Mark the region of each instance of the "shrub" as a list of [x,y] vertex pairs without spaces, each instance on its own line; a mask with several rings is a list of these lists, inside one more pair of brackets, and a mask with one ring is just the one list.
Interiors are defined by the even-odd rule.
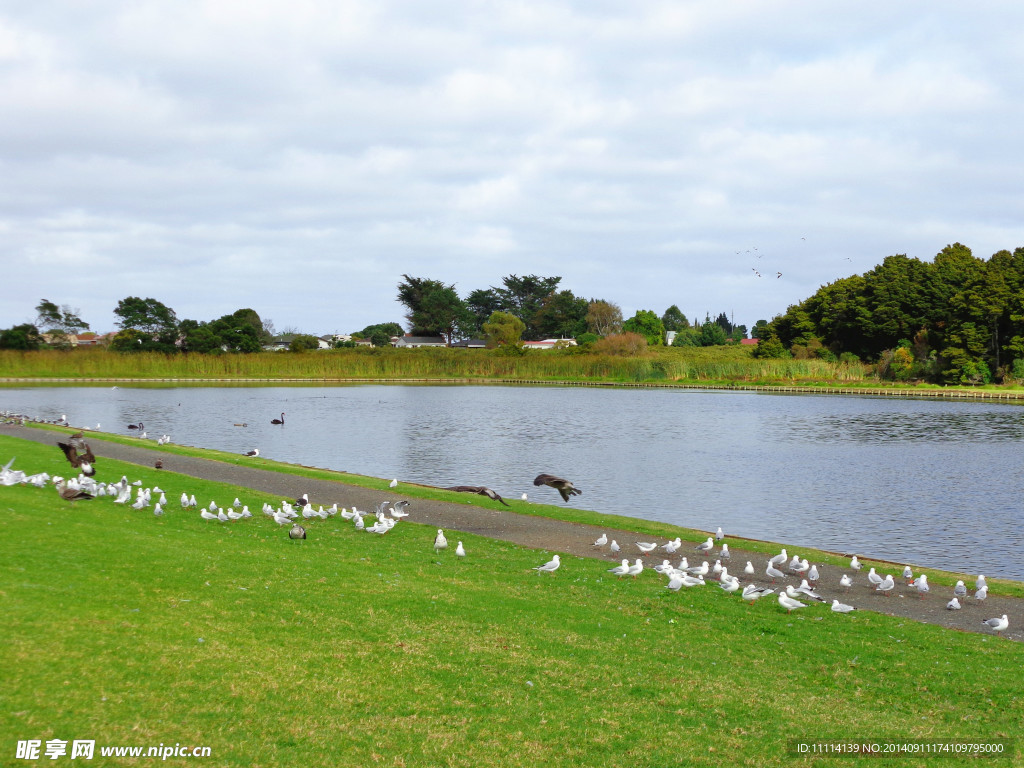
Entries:
[[597,341],[594,346],[594,351],[602,354],[624,356],[637,356],[647,349],[647,340],[642,334],[627,332],[621,334],[611,335]]

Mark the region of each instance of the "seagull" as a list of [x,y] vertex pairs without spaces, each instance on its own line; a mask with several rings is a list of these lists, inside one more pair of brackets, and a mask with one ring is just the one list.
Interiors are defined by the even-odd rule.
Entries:
[[800,586],[795,588],[796,591],[818,601],[825,602],[825,598],[821,597],[818,593],[813,590],[806,579],[801,581]]
[[541,473],[533,481],[534,486],[546,485],[558,490],[564,501],[568,501],[572,495],[577,495],[581,494],[581,490],[577,489],[571,482],[565,479],[548,474]]
[[720,584],[721,589],[727,593],[732,593],[739,590],[739,579],[734,577],[732,578],[722,580]]
[[[677,592],[684,584],[684,575],[675,571],[670,577],[666,588]],[[628,569],[628,560],[626,564]]]
[[560,565],[560,556],[556,553],[551,560],[540,566],[534,568],[538,573],[538,575],[543,572],[552,573],[558,569]]
[[909,565],[904,567],[902,576],[908,585],[912,584],[915,580],[913,576],[912,570]]
[[758,586],[754,584],[748,584],[741,594],[742,598],[747,601],[753,602],[762,597],[775,593],[775,590]]
[[[438,529],[433,546],[436,554],[440,552],[440,550],[446,549],[448,545],[447,539],[445,537],[442,529]],[[359,518],[360,522],[361,518]]]
[[991,629],[997,633],[999,633],[1008,628],[1008,617],[1005,613],[1001,618],[991,618],[982,622],[983,625]]
[[772,565],[771,561],[769,561],[766,570],[766,574],[772,581],[773,584],[777,578],[784,578],[785,574],[777,569]]
[[511,506],[506,503],[502,497],[490,488],[482,486],[454,486],[443,489],[450,491],[472,493],[484,496],[493,500],[497,501],[506,506]]
[[638,575],[643,571],[643,564],[640,558],[636,558],[634,563],[628,570],[628,574],[634,578]]
[[930,590],[927,580],[926,574],[921,574],[917,579],[913,580],[912,584],[918,591],[922,599],[923,599]]
[[791,565],[789,570],[794,573],[798,575],[802,576],[807,573],[810,569],[810,565],[807,559],[802,559],[795,567]]
[[466,552],[463,546],[462,541],[458,541],[457,546],[455,552],[456,556],[460,558],[464,558],[466,556]]
[[837,599],[833,599],[831,609],[833,612],[840,613],[848,613],[856,610],[853,606],[846,604],[840,603]]
[[294,502],[297,506],[301,507],[305,507],[309,504],[308,495],[307,493],[303,493],[301,497],[300,497]]
[[987,585],[984,585],[975,592],[974,598],[979,601],[984,601],[987,597],[988,589]]
[[877,574],[874,567],[871,567],[867,576],[869,582],[877,588],[877,587],[883,580],[881,576]]
[[724,535],[723,531],[721,527],[718,527],[715,536],[716,540],[720,540],[724,539]]
[[701,565],[686,569],[689,574],[702,577],[707,575],[709,573],[710,569],[709,565],[707,561],[703,561]]
[[756,573],[751,561],[747,561],[746,565],[744,569],[744,575],[748,576],[752,576]]
[[800,602],[788,596],[784,591],[778,594],[778,602],[780,606],[787,609],[787,613],[791,613],[792,610],[807,607],[806,604]]
[[731,560],[731,554],[727,543],[723,543],[719,555],[721,559],[727,560]]
[[[401,519],[408,516],[409,513],[405,511],[406,508],[411,502],[403,500],[392,504],[391,517],[397,519]],[[336,510],[336,504],[335,506],[335,512]]]
[[658,547],[656,543],[636,542],[636,546],[641,552],[643,556],[648,554]]
[[96,459],[89,446],[83,438],[82,432],[80,431],[70,437],[67,443],[58,442],[57,444],[62,450],[73,468],[78,469],[88,477],[95,476],[95,469],[93,465]]
[[959,598],[965,598],[967,595],[967,589],[963,580],[958,580],[954,588],[954,597]]
[[681,538],[677,536],[677,538],[662,545],[662,549],[663,549],[669,554],[674,554],[681,546]]
[[393,488],[397,487],[398,483],[397,478],[394,478],[389,484],[389,488]]
[[613,539],[610,545],[610,551],[614,554],[620,552],[620,547],[614,539]]
[[624,576],[628,573],[630,568],[629,563],[627,559],[623,559],[620,565],[617,566],[608,570],[608,572],[620,577]]
[[816,565],[812,565],[810,569],[807,574],[807,580],[810,582],[817,582],[819,579],[819,573],[817,569]]
[[602,547],[608,543],[608,538],[606,534],[602,533],[600,537],[594,542],[592,546]]
[[895,584],[893,577],[888,573],[875,588],[878,591],[888,596],[894,588]]
[[861,570],[862,566],[858,559],[856,555],[854,555],[851,560],[850,567],[855,570]]
[[976,582],[976,589],[980,590],[984,587],[987,588],[987,584],[985,576],[982,574],[977,577]]
[[787,552],[784,547],[779,554],[771,558],[768,562],[773,566],[777,566],[785,563],[788,558]]
[[525,491],[521,496],[521,500],[525,502],[526,501],[528,501],[528,495]]
[[695,549],[699,554],[706,554],[711,551],[714,547],[714,542],[713,538],[709,536],[707,540],[697,545]]
[[297,523],[290,528],[288,533],[289,539],[296,540],[304,540],[307,538],[306,529]]
[[254,457],[258,457],[259,455],[259,450],[260,449],[256,448],[245,453],[246,456]]
[[206,508],[201,510],[200,514],[203,519],[210,520],[219,520],[218,516],[209,512]]
[[960,610],[962,606],[961,605],[957,597],[953,597],[946,605],[946,610]]
[[847,592],[851,588],[853,583],[851,578],[847,575],[843,574],[840,580],[840,584]]

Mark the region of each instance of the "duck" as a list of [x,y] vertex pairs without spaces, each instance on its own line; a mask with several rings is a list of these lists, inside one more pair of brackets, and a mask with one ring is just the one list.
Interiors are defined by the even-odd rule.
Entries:
[[281,418],[279,419],[272,419],[271,422],[273,424],[279,424],[283,425],[285,423],[284,420],[285,413],[283,411],[281,414]]

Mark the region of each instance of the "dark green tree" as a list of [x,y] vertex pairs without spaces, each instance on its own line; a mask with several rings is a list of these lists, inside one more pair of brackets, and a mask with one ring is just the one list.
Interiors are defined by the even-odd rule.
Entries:
[[536,317],[542,306],[545,299],[555,292],[561,280],[561,276],[549,277],[542,277],[535,275],[528,275],[521,277],[513,274],[502,278],[503,287],[493,288],[500,301],[500,309],[515,315],[521,319],[527,327],[523,337],[528,340],[537,340],[545,337],[536,325]]
[[543,302],[534,319],[536,332],[544,338],[574,338],[588,329],[586,319],[590,303],[585,299],[577,297],[569,290],[563,290],[550,294]]
[[665,331],[677,331],[690,327],[690,323],[686,317],[678,307],[677,305],[671,305],[664,313],[661,318]]
[[119,302],[114,314],[119,318],[115,323],[120,329],[133,329],[156,336],[176,332],[178,322],[174,311],[162,303],[152,298],[127,297]]
[[289,344],[289,352],[302,353],[319,349],[319,339],[315,336],[308,334],[298,334],[293,338]]
[[521,338],[526,326],[521,319],[510,313],[495,311],[484,324],[482,329],[487,339],[488,347],[499,348],[506,354],[521,354],[524,350]]
[[378,327],[363,337],[368,338],[374,347],[385,347],[390,345],[392,336],[382,328]]
[[0,349],[6,349],[26,351],[39,350],[43,344],[43,339],[37,327],[26,323],[8,329],[0,330]]
[[700,327],[699,346],[717,346],[726,344],[728,338],[726,331],[718,321],[707,320]]
[[502,299],[494,288],[476,289],[469,294],[466,300],[467,307],[473,316],[476,327],[475,335],[484,335],[483,325],[488,322],[495,311],[503,311]]

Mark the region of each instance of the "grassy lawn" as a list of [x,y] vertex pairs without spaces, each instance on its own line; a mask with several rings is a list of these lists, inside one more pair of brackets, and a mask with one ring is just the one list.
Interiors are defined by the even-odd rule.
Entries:
[[[553,576],[533,572],[549,554],[465,534],[466,559],[432,552],[433,529],[403,521],[384,537],[358,532],[338,517],[311,525],[308,541],[297,543],[257,510],[269,496],[104,459],[98,478],[113,481],[123,475],[162,487],[171,503],[161,519],[102,498],[71,505],[50,488],[0,487],[0,595],[5,615],[0,764],[14,764],[15,743],[23,739],[95,739],[99,745],[195,744],[212,747],[211,766],[546,766],[809,765],[817,761],[788,755],[789,739],[1009,739],[1020,748],[1024,717],[1024,646],[998,638],[955,632],[876,614],[837,615],[818,605],[789,616],[770,598],[749,606],[711,586],[672,594],[652,571],[635,580],[615,580],[601,562],[567,557]],[[16,450],[19,469],[65,474],[67,467],[56,448],[0,437],[0,465]],[[256,516],[230,524],[211,523],[177,505],[182,490],[227,507],[237,495]],[[949,767],[966,761],[945,757],[931,762]],[[926,765],[926,760],[902,759],[898,765]]]

